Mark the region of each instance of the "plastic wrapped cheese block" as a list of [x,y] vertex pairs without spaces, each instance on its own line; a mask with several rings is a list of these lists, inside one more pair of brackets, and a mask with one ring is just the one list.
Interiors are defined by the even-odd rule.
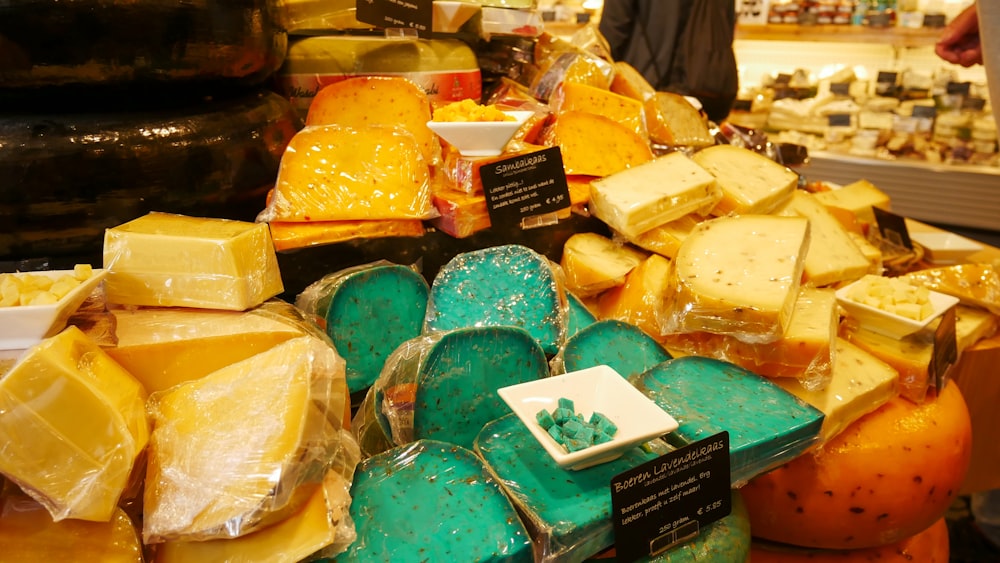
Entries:
[[455,256],[439,270],[432,283],[424,328],[425,332],[447,331],[457,328],[479,326],[513,326],[523,328],[537,340],[547,354],[555,354],[566,337],[566,300],[563,282],[554,266],[546,257],[527,247],[511,244],[467,252]]
[[830,286],[835,284],[854,281],[864,276],[871,267],[871,263],[854,242],[847,230],[828,208],[813,195],[803,190],[795,190],[790,198],[773,212],[778,215],[804,217],[810,221],[810,240],[804,263],[805,283],[815,286]]
[[644,116],[642,102],[613,92],[607,89],[581,83],[564,81],[556,89],[549,102],[556,112],[577,111],[605,116],[628,127],[641,138],[648,138]]
[[448,188],[434,189],[433,198],[433,204],[439,216],[430,219],[429,223],[438,229],[455,238],[467,238],[478,232],[489,229],[491,225],[486,199],[483,194],[471,194],[458,190]]
[[670,266],[670,261],[657,254],[652,254],[629,273],[623,285],[603,292],[598,298],[597,317],[603,319],[615,319],[635,325],[653,337],[659,337],[661,333],[656,311],[667,295]]
[[302,248],[365,239],[395,237],[422,237],[426,231],[421,219],[387,219],[385,220],[359,220],[300,222],[283,222],[273,221],[268,223],[275,248],[278,252]]
[[560,263],[565,277],[567,289],[576,295],[583,297],[593,296],[607,289],[624,284],[626,275],[645,258],[645,253],[627,245],[620,244],[598,233],[582,232],[571,235],[565,242]]
[[337,563],[380,561],[411,563],[440,561],[532,563],[533,559],[530,540],[518,514],[494,477],[488,473],[480,459],[466,448],[431,440],[420,440],[367,459],[359,465],[351,491],[352,498],[351,515],[357,528],[357,539],[346,552],[334,558]]
[[349,517],[349,509],[351,502],[350,491],[352,475],[345,477],[336,471],[329,471],[320,484],[316,486],[305,505],[297,512],[278,522],[238,538],[228,538],[200,541],[171,541],[156,545],[153,549],[153,563],[214,563],[223,561],[249,563],[295,563],[322,555],[333,555],[343,552],[356,537],[353,521]]
[[401,344],[388,359],[382,372],[372,388],[378,417],[384,418],[395,444],[400,445],[421,439],[432,439],[471,448],[475,436],[487,422],[508,413],[509,409],[496,392],[500,388],[549,376],[545,355],[537,343],[525,330],[513,327],[471,327],[423,336]]
[[610,88],[611,91],[631,98],[643,102],[655,96],[656,90],[636,68],[624,61],[615,61],[613,64],[615,69],[614,76]]
[[931,328],[901,337],[889,336],[863,328],[857,322],[843,322],[840,328],[840,333],[845,339],[894,368],[897,372],[899,393],[907,399],[919,403],[924,401],[931,386],[931,368],[934,357],[934,334]]
[[548,146],[559,146],[562,153],[564,171],[569,175],[606,176],[654,159],[653,154],[647,141],[627,127],[607,117],[580,111],[566,111],[558,115],[554,123],[542,134],[542,143]]
[[345,359],[347,383],[352,394],[365,390],[373,384],[390,354],[401,344],[420,335],[427,306],[429,287],[422,275],[413,268],[386,262],[376,262],[345,269],[327,275],[308,286],[296,299],[296,306],[309,314],[316,315],[341,356]]
[[889,196],[867,180],[859,180],[839,188],[819,191],[815,194],[817,199],[825,205],[848,210],[860,221],[873,226],[876,222],[873,207],[888,211],[892,210]]
[[696,149],[713,145],[716,142],[709,129],[707,119],[683,96],[670,92],[658,91],[653,98],[647,99],[644,103],[645,117],[650,138],[653,142],[672,147],[688,147]]
[[105,282],[105,292],[108,303],[124,305],[170,306],[233,310],[245,310],[258,305],[282,292],[283,286],[273,245],[266,224],[153,212],[107,230],[104,237],[104,267],[108,272]]
[[300,510],[327,470],[337,470],[349,478],[358,460],[352,435],[341,427],[346,397],[343,362],[329,342],[310,335],[288,340],[248,359],[151,396],[149,408],[155,427],[150,440],[143,506],[143,537],[146,544],[167,541],[195,541],[242,536]]
[[661,329],[663,333],[704,331],[733,335],[746,342],[773,342],[782,336],[789,322],[798,294],[810,232],[808,219],[760,215],[721,216],[699,223],[681,245],[672,264],[668,291],[661,313]]
[[798,183],[798,174],[763,155],[742,147],[727,144],[708,147],[698,151],[692,157],[695,162],[716,177],[723,192],[723,198],[712,212],[713,215],[761,213],[769,213],[788,198],[796,188]]
[[625,237],[629,242],[638,247],[661,255],[667,258],[674,258],[683,240],[687,238],[694,229],[696,225],[706,218],[696,214],[689,214],[680,218],[658,226],[631,237]]
[[57,522],[67,518],[105,522],[113,518],[118,504],[130,482],[135,463],[149,440],[150,425],[145,410],[146,393],[141,384],[73,325],[30,348],[0,381],[0,443],[4,444],[0,462],[0,472],[43,505]]
[[430,170],[417,139],[402,128],[384,125],[356,127],[341,125],[315,125],[306,127],[294,135],[282,157],[272,197],[257,219],[261,221],[299,222],[392,219],[426,219],[434,216],[430,190]]
[[0,493],[0,544],[4,548],[0,560],[6,562],[49,561],[100,561],[106,563],[140,563],[144,562],[143,549],[138,532],[127,514],[120,508],[116,508],[107,521],[97,522],[74,519],[67,519],[56,522],[43,506],[20,492],[12,491]]
[[732,483],[739,484],[795,458],[817,443],[824,418],[823,413],[765,378],[730,363],[709,358],[687,356],[667,361],[630,380],[641,391],[674,417],[680,424],[679,429],[667,436],[667,440],[678,447],[689,444],[722,431],[730,433],[730,473]]
[[809,390],[795,380],[785,378],[774,381],[781,387],[824,413],[824,419],[820,435],[820,444],[826,443],[863,415],[875,410],[898,394],[898,372],[889,365],[842,338],[837,338],[835,342],[836,352],[830,382],[821,389]]
[[[107,314],[113,319],[112,337],[114,342],[104,348],[107,353],[143,384],[148,393],[153,393],[193,379],[197,379],[225,366],[244,360],[280,343],[317,330],[297,310],[287,303],[274,299],[245,312],[171,307],[143,308],[111,308]],[[90,336],[92,325],[83,330]]]
[[[569,471],[558,466],[515,414],[510,414],[487,425],[476,441],[476,451],[484,460],[491,474],[495,475],[526,520],[532,536],[537,561],[549,563],[560,561],[584,561],[611,546],[615,539],[609,483],[617,475],[656,458],[667,452],[669,448],[634,448],[627,451],[618,459],[581,470]],[[718,561],[744,561],[750,549],[750,532],[745,508],[734,490],[732,513],[702,530],[697,538],[668,552],[671,561],[700,561],[710,553]]]
[[628,237],[633,237],[651,229],[679,219],[690,213],[706,214],[721,200],[722,192],[714,177],[681,152],[675,152],[591,182],[591,212],[615,230]]
[[553,372],[568,373],[600,365],[607,365],[626,378],[634,375],[638,375],[667,360],[672,358],[662,345],[635,325],[612,319],[606,319],[590,324],[568,338],[559,354],[552,360]]
[[1000,273],[994,265],[983,263],[975,263],[917,270],[904,274],[901,278],[913,281],[932,290],[958,297],[963,304],[985,308],[996,315],[1000,315]]

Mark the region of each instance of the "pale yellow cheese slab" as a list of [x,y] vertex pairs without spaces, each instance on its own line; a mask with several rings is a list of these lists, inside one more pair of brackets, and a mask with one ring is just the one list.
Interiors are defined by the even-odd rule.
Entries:
[[638,247],[661,255],[668,258],[674,258],[683,240],[687,238],[696,225],[706,218],[696,214],[689,214],[677,219],[653,228],[633,237],[625,237],[629,242]]
[[798,175],[789,169],[765,156],[748,149],[734,145],[714,145],[700,150],[692,155],[692,159],[717,178],[724,195],[716,208],[712,210],[712,215],[770,213],[788,198],[796,188],[798,183]]
[[873,207],[889,211],[891,210],[891,202],[889,196],[869,181],[862,179],[838,188],[816,192],[817,199],[823,204],[848,210],[856,216],[863,223],[872,224],[876,223]]

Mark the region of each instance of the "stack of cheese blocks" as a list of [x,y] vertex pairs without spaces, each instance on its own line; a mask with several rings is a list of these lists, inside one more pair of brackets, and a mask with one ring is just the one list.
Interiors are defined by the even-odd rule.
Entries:
[[152,213],[106,231],[104,298],[80,313],[64,331],[27,350],[0,382],[0,440],[5,445],[0,470],[10,483],[0,502],[16,510],[2,510],[0,532],[7,558],[41,561],[49,556],[108,561],[202,561],[247,560],[248,554],[273,553],[273,561],[297,561],[323,549],[342,551],[355,537],[348,514],[350,485],[360,454],[350,430],[344,361],[327,337],[293,307],[272,298],[283,291],[272,240],[265,224]]

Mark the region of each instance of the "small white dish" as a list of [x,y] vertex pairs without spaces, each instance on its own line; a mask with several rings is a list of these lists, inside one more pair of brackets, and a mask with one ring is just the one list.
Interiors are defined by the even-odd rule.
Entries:
[[858,281],[837,290],[835,294],[839,304],[847,313],[851,317],[857,320],[864,329],[891,337],[901,338],[919,331],[926,327],[950,308],[960,302],[956,297],[933,291],[929,291],[929,298],[933,311],[921,320],[915,320],[849,299],[851,289]]
[[961,263],[970,255],[983,249],[983,245],[971,239],[949,232],[911,232],[910,237],[925,249],[925,259],[929,262],[936,265],[949,265]]
[[481,10],[481,4],[465,1],[445,1],[435,0],[433,3],[433,9],[432,13],[433,21],[433,31],[441,33],[457,33],[461,27],[465,23]]
[[[28,348],[47,337],[55,335],[65,327],[68,320],[91,294],[106,276],[106,270],[94,269],[92,275],[78,285],[54,304],[46,305],[32,305],[4,307],[0,308],[0,350],[19,350]],[[72,269],[47,271],[29,272],[55,279],[72,274]]]
[[[566,469],[578,470],[614,460],[630,449],[678,429],[678,422],[654,402],[643,394],[610,366],[601,365],[556,376],[536,380],[502,388],[497,392],[559,466]],[[557,408],[560,397],[574,401],[575,411],[587,419],[597,410],[618,427],[611,441],[594,445],[570,453],[542,428],[535,416],[542,410],[550,412]]]
[[429,121],[426,125],[440,137],[453,146],[464,156],[496,156],[502,154],[503,149],[517,131],[535,112],[529,111],[505,111],[504,113],[514,117],[514,121],[472,121],[468,122],[448,121]]

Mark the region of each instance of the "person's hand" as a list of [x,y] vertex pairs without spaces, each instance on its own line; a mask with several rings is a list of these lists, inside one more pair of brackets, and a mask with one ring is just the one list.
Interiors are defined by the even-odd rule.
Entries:
[[965,67],[969,67],[983,62],[983,56],[979,33],[978,18],[975,3],[966,8],[949,23],[935,45],[935,53],[944,60]]

